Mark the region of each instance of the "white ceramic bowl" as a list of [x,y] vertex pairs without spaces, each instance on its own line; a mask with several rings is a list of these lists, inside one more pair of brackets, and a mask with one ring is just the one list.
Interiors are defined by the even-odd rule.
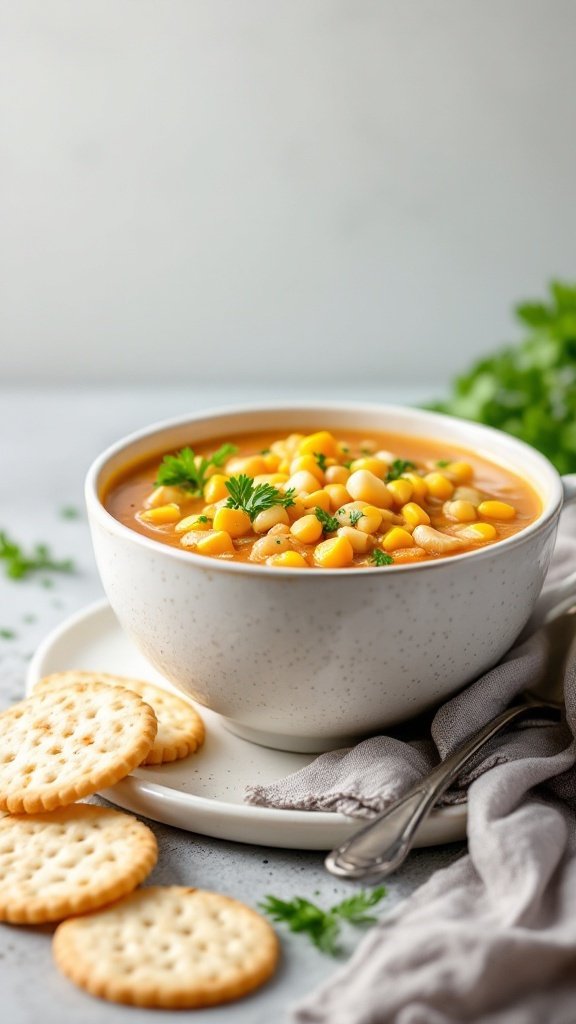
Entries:
[[[155,425],[126,438],[103,453],[90,468],[86,483],[86,499],[97,564],[108,599],[122,626],[152,664],[172,682],[223,717],[230,730],[255,742],[283,749],[310,752],[338,747],[412,716],[440,702],[499,660],[527,622],[540,590],[552,553],[559,514],[565,499],[575,497],[574,477],[563,482],[549,462],[534,449],[499,431],[421,410],[360,404],[320,403],[310,406],[244,407],[205,412]],[[215,439],[231,440],[245,431],[273,430],[281,436],[304,427],[311,429],[359,430],[429,437],[471,449],[522,474],[542,497],[543,513],[526,529],[494,545],[436,562],[371,569],[286,569],[206,558],[156,542],[120,524],[105,510],[100,500],[108,481],[121,468],[138,459]]]

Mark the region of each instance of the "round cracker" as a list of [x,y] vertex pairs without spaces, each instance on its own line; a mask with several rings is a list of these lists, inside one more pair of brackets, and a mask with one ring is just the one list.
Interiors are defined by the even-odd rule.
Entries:
[[71,670],[46,676],[37,683],[35,690],[69,685],[76,682],[100,682],[108,685],[124,687],[136,693],[154,709],[158,723],[158,730],[154,743],[142,763],[144,765],[155,765],[174,761],[185,757],[196,751],[204,741],[205,732],[203,720],[191,704],[178,696],[149,682],[100,672]]
[[216,893],[175,886],[142,888],[112,906],[84,917],[70,919],[59,925],[54,935],[53,950],[57,966],[72,981],[93,995],[116,1002],[148,1007],[189,1008],[213,1005],[241,997],[264,983],[274,973],[279,953],[278,941],[272,927],[257,913],[238,901]]
[[15,813],[35,813],[66,805],[113,784],[130,773],[145,757],[155,739],[157,724],[153,710],[136,693],[102,684],[80,684],[37,693],[0,714],[0,808]]
[[96,909],[131,892],[151,871],[157,861],[157,843],[152,831],[134,817],[111,809],[81,803],[34,815],[8,815],[0,819],[0,920],[18,924],[35,924],[59,921],[68,916]]

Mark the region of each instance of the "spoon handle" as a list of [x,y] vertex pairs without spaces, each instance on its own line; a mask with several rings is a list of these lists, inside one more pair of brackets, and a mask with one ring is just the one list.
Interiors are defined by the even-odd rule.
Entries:
[[424,779],[413,787],[378,817],[329,854],[324,864],[333,875],[358,879],[385,877],[399,867],[411,849],[416,831],[440,797],[456,778],[465,765],[490,739],[511,722],[524,715],[537,712],[558,720],[560,712],[557,706],[541,702],[510,707],[493,719],[472,737],[463,743]]

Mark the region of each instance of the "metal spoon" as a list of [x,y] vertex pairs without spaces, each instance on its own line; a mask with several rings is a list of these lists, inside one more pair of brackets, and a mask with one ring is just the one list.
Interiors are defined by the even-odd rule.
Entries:
[[[416,784],[388,809],[328,855],[324,864],[331,873],[340,877],[359,879],[386,877],[400,866],[410,851],[418,828],[442,795],[457,777],[465,765],[489,740],[515,719],[531,714],[558,721],[561,717],[562,701],[554,702],[546,692],[547,700],[534,699],[536,695],[527,691],[525,704],[512,706],[494,718],[476,734],[462,744],[423,780]],[[551,685],[547,684],[547,690],[561,678],[559,670],[574,634],[575,605],[556,619],[550,616],[546,629],[550,631],[554,671]]]

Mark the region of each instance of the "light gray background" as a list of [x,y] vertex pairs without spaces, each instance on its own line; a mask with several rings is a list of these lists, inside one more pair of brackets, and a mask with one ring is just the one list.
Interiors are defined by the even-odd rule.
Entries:
[[513,300],[540,294],[551,275],[574,276],[576,248],[575,157],[576,69],[576,2],[570,0],[55,0],[1,0],[1,131],[0,178],[1,380],[9,381],[162,381],[312,382],[319,390],[340,382],[443,383],[477,354],[514,334],[509,315]]

